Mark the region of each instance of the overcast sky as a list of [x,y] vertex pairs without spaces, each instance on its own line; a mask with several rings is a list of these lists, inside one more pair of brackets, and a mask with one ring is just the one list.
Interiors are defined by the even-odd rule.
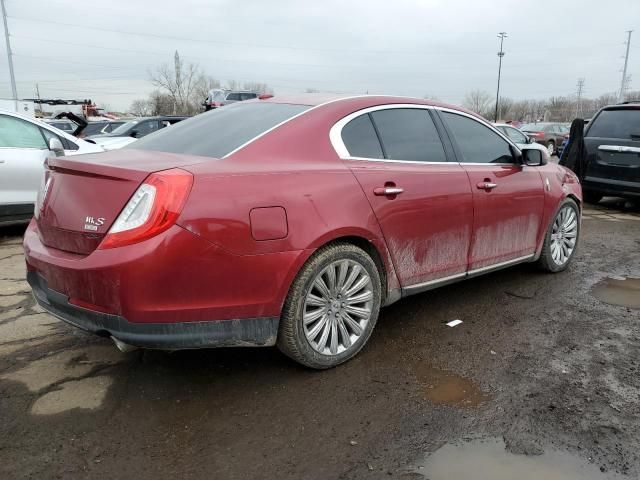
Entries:
[[[497,32],[507,31],[501,94],[515,99],[574,94],[578,77],[585,77],[585,96],[593,97],[619,89],[623,63],[625,30],[637,28],[632,39],[628,72],[632,76],[631,89],[640,90],[640,0],[421,0],[352,1],[236,0],[6,0],[19,98],[34,98],[36,81],[42,97],[92,99],[115,110],[125,110],[134,99],[145,97],[153,88],[148,80],[148,70],[164,62],[170,62],[176,48],[190,62],[198,63],[205,72],[219,79],[266,82],[278,93],[303,92],[306,88],[347,93],[382,93],[418,96],[430,95],[451,103],[460,103],[466,92],[478,88],[495,94],[499,43]],[[0,68],[0,98],[9,98],[11,93],[3,35]]]

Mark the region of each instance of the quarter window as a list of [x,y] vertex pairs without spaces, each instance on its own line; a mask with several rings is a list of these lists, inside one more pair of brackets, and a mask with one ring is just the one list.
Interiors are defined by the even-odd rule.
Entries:
[[47,146],[38,126],[18,118],[2,115],[0,115],[0,147],[11,148],[23,148],[46,149]]
[[510,146],[507,142],[496,133],[486,126],[479,122],[468,117],[448,112],[442,112],[442,115],[455,138],[457,144],[462,154],[464,163],[514,163],[514,158]]
[[424,109],[406,108],[391,109],[379,110],[371,113],[374,124],[378,131],[386,158],[396,160],[431,162],[447,162],[443,146],[437,130],[428,111]]
[[350,155],[354,157],[380,159],[384,158],[381,146],[370,118],[369,114],[364,114],[348,122],[342,129],[342,140]]

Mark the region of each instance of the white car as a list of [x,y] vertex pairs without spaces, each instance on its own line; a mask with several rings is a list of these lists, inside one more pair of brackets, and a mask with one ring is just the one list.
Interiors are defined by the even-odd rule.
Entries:
[[537,143],[520,130],[508,124],[494,123],[494,126],[516,144],[521,150],[525,145],[529,148],[534,148],[544,152],[544,156],[549,162],[549,153],[547,148]]
[[41,121],[12,112],[0,110],[0,224],[27,220],[32,216],[37,194],[43,173],[43,165],[46,158],[50,156],[73,155],[102,152],[102,148],[92,143],[76,138]]

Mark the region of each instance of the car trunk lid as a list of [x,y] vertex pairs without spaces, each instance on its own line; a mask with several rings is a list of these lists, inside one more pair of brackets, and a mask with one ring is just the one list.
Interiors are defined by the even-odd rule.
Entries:
[[136,150],[123,150],[114,152],[77,156],[72,159],[64,157],[49,159],[48,164],[49,168],[46,192],[38,207],[37,224],[41,241],[49,247],[83,255],[89,254],[96,249],[115,220],[132,195],[150,173],[183,166],[210,161],[210,158],[187,156],[166,153]]

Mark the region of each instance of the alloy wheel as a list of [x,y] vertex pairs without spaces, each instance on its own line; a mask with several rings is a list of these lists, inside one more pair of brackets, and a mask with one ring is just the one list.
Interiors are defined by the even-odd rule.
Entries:
[[558,266],[562,266],[567,263],[575,249],[578,230],[578,218],[575,210],[571,206],[567,205],[560,210],[555,219],[552,230],[550,246],[552,259]]
[[363,334],[371,318],[374,298],[372,281],[366,269],[359,262],[349,259],[335,261],[322,270],[314,279],[306,295],[303,311],[303,327],[305,336],[313,350],[321,354],[330,356],[337,355],[353,347]]

